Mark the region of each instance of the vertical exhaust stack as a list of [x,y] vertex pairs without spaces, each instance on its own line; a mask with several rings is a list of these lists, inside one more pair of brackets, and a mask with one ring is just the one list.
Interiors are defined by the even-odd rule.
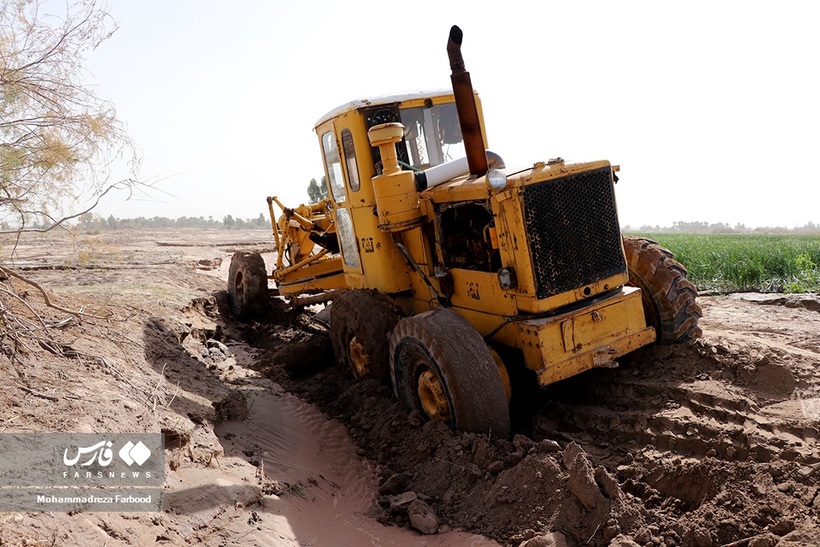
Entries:
[[452,73],[451,78],[458,116],[464,141],[469,169],[472,176],[477,177],[485,175],[488,170],[488,162],[484,145],[478,113],[469,72],[466,71],[461,52],[461,45],[463,38],[463,34],[460,28],[454,25],[451,29],[447,46],[447,50]]

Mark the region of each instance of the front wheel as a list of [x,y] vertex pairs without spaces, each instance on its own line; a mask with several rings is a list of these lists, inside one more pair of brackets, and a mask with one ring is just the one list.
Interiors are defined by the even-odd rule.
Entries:
[[445,421],[452,429],[481,433],[506,438],[510,432],[510,415],[504,388],[496,363],[482,337],[469,322],[451,310],[435,309],[399,321],[393,332],[390,345],[390,369],[395,393],[403,405],[411,410],[415,410],[429,419]]
[[697,289],[686,277],[687,272],[684,266],[675,260],[671,252],[649,239],[629,236],[623,238],[629,274],[629,284],[641,289],[643,305],[648,324],[656,329],[657,341],[663,344],[684,343],[698,338],[703,333],[697,323],[702,316],[701,308],[696,302]]
[[243,320],[253,319],[262,315],[268,306],[269,298],[267,274],[264,262],[260,254],[240,251],[234,254],[230,264],[228,284],[228,299],[230,309],[234,316]]
[[330,309],[330,332],[332,345],[337,361],[350,370],[358,378],[372,377],[381,380],[387,380],[389,365],[389,342],[391,333],[398,320],[389,300],[385,295],[374,290],[350,290],[333,300]]

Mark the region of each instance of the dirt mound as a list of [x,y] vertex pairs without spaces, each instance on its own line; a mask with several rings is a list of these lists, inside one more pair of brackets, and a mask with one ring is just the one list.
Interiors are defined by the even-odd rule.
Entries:
[[[309,356],[331,341],[317,330],[303,330],[311,322],[308,315],[282,329],[274,324],[254,324],[248,338],[266,349],[254,366],[284,387],[346,424],[361,453],[376,464],[380,479],[379,520],[410,526],[405,500],[412,498],[426,502],[443,525],[464,528],[515,546],[553,532],[570,544],[601,545],[634,541],[643,545],[719,545],[739,541],[767,546],[803,536],[820,543],[817,529],[820,458],[816,445],[818,420],[804,414],[796,391],[819,384],[808,372],[812,362],[799,348],[786,350],[729,337],[722,331],[693,345],[652,347],[635,353],[614,370],[595,370],[536,393],[527,406],[539,409],[515,420],[512,440],[451,431],[441,423],[428,422],[400,407],[388,386],[373,379],[355,381],[348,372],[334,365],[316,370],[316,362],[294,374],[293,358],[303,346]],[[292,344],[309,339],[309,346]],[[815,314],[805,306],[799,311]]]

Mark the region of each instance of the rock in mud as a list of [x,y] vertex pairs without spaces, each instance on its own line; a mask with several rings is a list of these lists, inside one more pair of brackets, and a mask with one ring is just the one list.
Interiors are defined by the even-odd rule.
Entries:
[[396,473],[387,478],[379,487],[378,490],[379,494],[384,495],[394,495],[406,491],[412,478],[412,475],[405,473]]
[[214,361],[221,361],[226,359],[231,356],[231,352],[226,345],[219,341],[214,339],[206,339],[206,345],[208,349],[209,355]]
[[482,472],[480,468],[475,463],[471,463],[466,466],[466,470],[468,478],[471,482],[475,482],[482,477]]
[[561,446],[555,441],[550,439],[546,439],[541,441],[537,444],[537,449],[539,453],[546,454],[553,453],[561,451]]
[[418,496],[415,492],[409,491],[397,495],[390,498],[390,507],[392,511],[401,512],[407,510],[412,503],[418,500]]
[[536,445],[530,438],[520,434],[516,434],[513,438],[513,446],[523,452],[527,452]]
[[616,478],[612,475],[602,466],[598,466],[595,470],[594,478],[597,483],[603,490],[609,500],[615,500],[620,497],[621,491]]
[[507,458],[509,465],[514,466],[521,462],[523,458],[524,454],[523,450],[519,449],[519,451],[513,452],[508,455]]
[[774,547],[779,543],[779,538],[773,534],[768,533],[754,537],[749,540],[748,547]]
[[578,453],[568,468],[569,473],[568,488],[571,493],[579,500],[588,511],[592,511],[600,504],[604,501],[604,497],[596,483],[592,466],[583,451]]
[[583,449],[580,445],[575,442],[572,442],[568,444],[563,453],[563,461],[565,468],[569,469],[574,461],[577,455],[585,453]]
[[433,509],[424,501],[417,499],[410,504],[408,508],[408,515],[411,526],[423,534],[432,534],[436,533],[439,527],[439,521]]

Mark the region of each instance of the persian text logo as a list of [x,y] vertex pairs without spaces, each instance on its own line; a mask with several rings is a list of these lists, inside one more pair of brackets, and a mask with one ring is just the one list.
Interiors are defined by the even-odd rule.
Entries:
[[820,387],[815,387],[801,390],[797,390],[797,396],[800,402],[802,412],[806,418],[813,420],[820,420]]
[[[64,449],[63,463],[68,466],[76,465],[85,456],[91,456],[79,465],[81,466],[88,466],[93,465],[95,461],[102,467],[106,467],[112,463],[113,460],[112,441],[103,440],[94,444],[84,447],[78,447],[73,457],[69,457],[69,449]],[[151,450],[141,441],[135,444],[129,440],[118,452],[119,457],[130,467],[134,464],[141,466],[149,459],[152,454]]]
[[87,447],[79,447],[75,457],[69,459],[69,449],[64,449],[63,463],[68,466],[72,466],[78,463],[81,457],[85,455],[91,454],[91,457],[86,461],[80,464],[82,466],[91,466],[96,459],[101,467],[105,467],[111,464],[113,457],[113,453],[111,449],[112,442],[104,440]]

